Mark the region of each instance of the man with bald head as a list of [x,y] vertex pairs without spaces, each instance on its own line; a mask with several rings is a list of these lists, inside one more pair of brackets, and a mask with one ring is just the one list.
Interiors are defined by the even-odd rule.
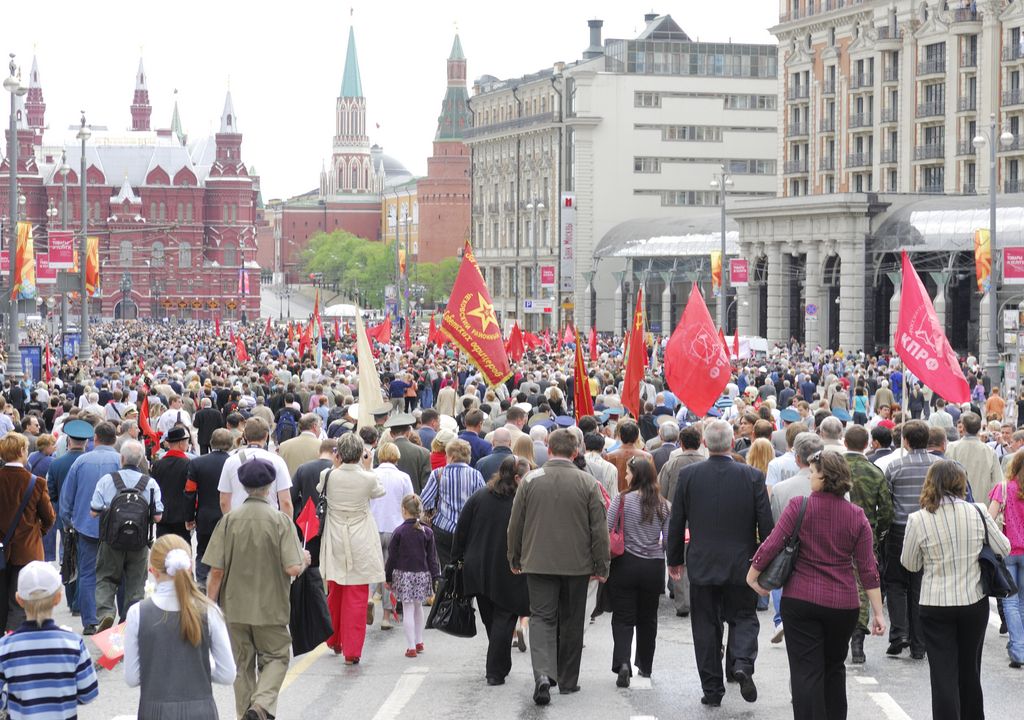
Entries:
[[512,435],[506,427],[499,427],[491,433],[492,452],[478,461],[476,468],[487,482],[497,472],[503,460],[512,455],[511,447],[512,441]]

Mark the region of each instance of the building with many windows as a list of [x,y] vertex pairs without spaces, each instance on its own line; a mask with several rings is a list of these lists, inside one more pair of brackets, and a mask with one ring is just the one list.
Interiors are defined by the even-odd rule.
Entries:
[[[635,38],[601,40],[602,21],[590,20],[590,43],[580,60],[507,81],[485,76],[476,81],[470,104],[474,122],[466,140],[472,151],[473,222],[474,246],[504,327],[514,318],[534,330],[574,320],[580,326],[619,331],[634,292],[641,282],[647,287],[648,315],[656,330],[679,320],[692,280],[711,288],[708,244],[694,238],[718,227],[720,194],[708,185],[724,169],[732,177],[731,197],[774,196],[777,182],[777,71],[775,46],[694,42],[670,16],[645,15],[643,31]],[[566,256],[560,234],[568,200],[574,213],[572,256]]]

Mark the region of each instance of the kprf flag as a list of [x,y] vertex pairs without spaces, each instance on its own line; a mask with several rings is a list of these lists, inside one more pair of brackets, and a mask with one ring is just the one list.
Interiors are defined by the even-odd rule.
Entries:
[[688,409],[698,416],[703,416],[721,394],[730,378],[730,363],[723,343],[716,330],[701,293],[694,283],[684,312],[665,349],[664,364],[665,378],[671,390]]
[[625,368],[625,374],[623,382],[622,399],[623,406],[632,414],[634,418],[639,418],[642,409],[640,398],[640,384],[643,379],[648,360],[644,339],[643,288],[638,289],[636,304],[631,325],[626,334],[628,344],[626,352]]
[[907,368],[927,386],[947,401],[961,403],[970,401],[970,391],[956,355],[949,343],[929,297],[906,252],[902,252],[902,287],[899,310],[899,318],[894,339],[895,349]]
[[442,321],[442,328],[457,346],[480,371],[488,385],[492,387],[504,382],[512,374],[491,297],[476,262],[471,246],[466,242],[461,263]]
[[582,344],[577,334],[576,338],[574,374],[574,398],[577,423],[580,418],[594,413],[588,378],[584,358]]
[[976,271],[976,276],[978,291],[983,294],[988,292],[990,286],[992,261],[991,258],[991,252],[990,231],[987,229],[976,229],[974,236],[974,251]]
[[11,299],[34,299],[37,295],[36,273],[32,225],[28,222],[18,222],[16,228],[15,255],[14,259],[15,277],[11,290]]

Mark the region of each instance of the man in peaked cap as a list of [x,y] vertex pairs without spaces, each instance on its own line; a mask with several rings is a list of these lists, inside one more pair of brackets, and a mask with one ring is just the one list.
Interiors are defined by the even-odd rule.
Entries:
[[389,430],[393,441],[398,448],[400,457],[396,465],[400,470],[407,473],[412,481],[415,493],[420,494],[431,471],[429,450],[413,443],[409,438],[410,431],[415,423],[415,418],[409,413],[397,413],[384,423],[384,427]]

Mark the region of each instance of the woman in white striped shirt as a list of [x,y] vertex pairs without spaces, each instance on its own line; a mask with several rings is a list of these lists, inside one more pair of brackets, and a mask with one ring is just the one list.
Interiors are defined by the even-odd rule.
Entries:
[[933,719],[984,718],[983,697],[980,676],[982,650],[989,614],[989,602],[982,590],[978,556],[985,541],[986,529],[990,546],[995,553],[1005,557],[1010,551],[1010,543],[996,525],[984,505],[965,502],[967,478],[963,465],[951,460],[942,460],[930,466],[920,495],[921,509],[909,515],[901,558],[902,564],[911,572],[923,570],[920,595],[920,616],[930,670]]

